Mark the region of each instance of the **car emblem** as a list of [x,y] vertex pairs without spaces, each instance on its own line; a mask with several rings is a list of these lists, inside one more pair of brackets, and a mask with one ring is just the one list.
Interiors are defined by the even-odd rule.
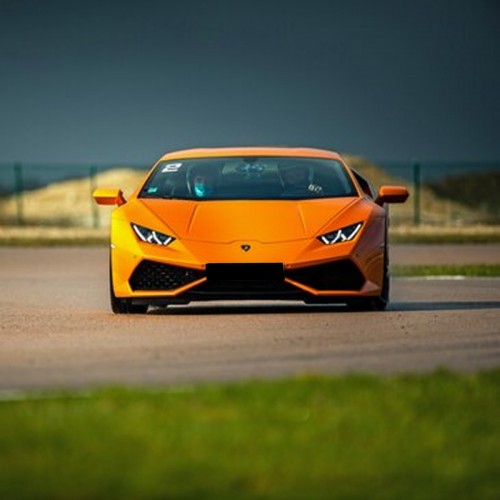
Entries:
[[250,250],[251,246],[247,244],[243,244],[245,245],[241,245],[242,250],[246,252],[248,252]]

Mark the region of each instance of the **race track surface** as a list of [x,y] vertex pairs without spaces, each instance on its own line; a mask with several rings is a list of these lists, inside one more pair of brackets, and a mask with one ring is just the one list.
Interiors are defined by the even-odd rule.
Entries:
[[[312,306],[282,302],[264,303],[204,303],[154,310],[143,316],[115,316],[108,310],[108,258],[106,249],[48,249],[0,248],[0,277],[2,285],[0,299],[0,389],[85,387],[106,384],[162,384],[277,377],[306,373],[376,372],[385,374],[428,371],[440,367],[468,371],[500,365],[500,279],[429,280],[417,279],[393,279],[391,308],[385,312],[354,313],[335,306]],[[500,245],[445,247],[409,246],[393,247],[392,263],[467,263],[499,262]]]

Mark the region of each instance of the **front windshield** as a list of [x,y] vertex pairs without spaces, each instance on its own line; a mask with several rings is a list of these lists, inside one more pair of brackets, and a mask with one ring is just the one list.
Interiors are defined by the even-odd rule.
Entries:
[[157,198],[203,200],[226,200],[308,199],[357,196],[354,186],[344,167],[339,161],[328,159],[281,157],[227,157],[219,158],[176,160],[160,162],[140,192],[140,198]]

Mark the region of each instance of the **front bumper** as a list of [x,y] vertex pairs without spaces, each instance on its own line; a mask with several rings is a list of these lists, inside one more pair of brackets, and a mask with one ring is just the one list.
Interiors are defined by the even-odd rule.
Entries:
[[[116,221],[112,228],[112,250],[111,257],[113,289],[116,296],[122,298],[131,298],[134,303],[162,304],[181,303],[202,300],[239,300],[256,299],[301,300],[308,302],[344,302],[357,297],[378,296],[381,291],[383,276],[385,241],[383,219],[376,219],[367,225],[360,238],[354,241],[327,246],[315,239],[273,243],[268,244],[252,241],[226,243],[188,242],[176,241],[167,248],[138,242],[126,225]],[[243,251],[243,245],[250,245],[250,251]]]

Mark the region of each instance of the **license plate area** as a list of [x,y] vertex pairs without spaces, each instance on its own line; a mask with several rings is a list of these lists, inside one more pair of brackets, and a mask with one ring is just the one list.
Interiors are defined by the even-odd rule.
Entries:
[[251,264],[247,263],[235,264],[214,264],[206,264],[206,276],[208,281],[246,281],[250,282],[261,281],[284,281],[284,273],[283,264],[279,263],[267,263]]

